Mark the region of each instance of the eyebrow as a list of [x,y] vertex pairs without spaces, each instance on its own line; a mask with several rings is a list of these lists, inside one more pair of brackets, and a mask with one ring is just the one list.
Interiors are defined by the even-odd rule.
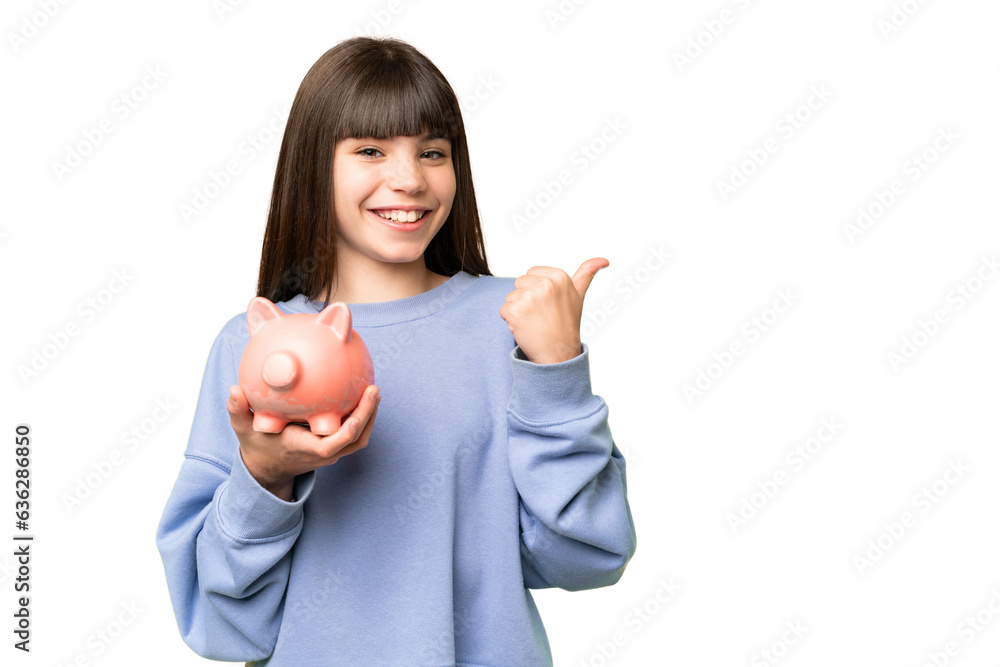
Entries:
[[[418,137],[418,141],[423,142],[435,139],[444,139],[450,143],[451,141],[442,129],[437,129],[426,133]],[[358,136],[343,137],[346,140],[363,142],[374,137],[366,136],[360,137]]]
[[433,139],[443,138],[447,138],[443,129],[438,128],[425,134],[418,138],[422,141]]

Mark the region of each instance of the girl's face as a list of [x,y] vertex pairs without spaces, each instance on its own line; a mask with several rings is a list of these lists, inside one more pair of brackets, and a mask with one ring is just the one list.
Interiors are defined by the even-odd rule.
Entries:
[[[422,261],[423,253],[450,213],[456,190],[456,181],[451,151],[451,143],[448,139],[411,136],[397,136],[386,139],[346,138],[335,145],[333,169],[334,211],[338,241],[338,264],[345,261],[355,266],[370,260],[395,264]],[[387,218],[398,218],[386,220],[379,216],[376,210]],[[407,222],[416,216],[417,222]]]

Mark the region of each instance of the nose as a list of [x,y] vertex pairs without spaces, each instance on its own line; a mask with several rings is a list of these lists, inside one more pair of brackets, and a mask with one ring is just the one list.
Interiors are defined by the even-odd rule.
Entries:
[[385,181],[391,189],[413,194],[424,189],[425,183],[421,167],[417,161],[409,157],[399,157],[388,162],[386,166]]
[[295,356],[283,351],[277,351],[270,354],[264,361],[262,371],[262,376],[266,384],[275,390],[282,391],[290,389],[300,377],[298,361]]

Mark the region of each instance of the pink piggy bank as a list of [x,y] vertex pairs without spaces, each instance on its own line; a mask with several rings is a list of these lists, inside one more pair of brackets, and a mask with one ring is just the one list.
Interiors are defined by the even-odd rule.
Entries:
[[265,297],[256,297],[249,302],[247,317],[250,340],[241,359],[237,379],[253,411],[253,430],[277,434],[290,422],[305,421],[316,435],[328,435],[339,430],[343,416],[356,408],[366,387],[374,382],[374,371],[369,351],[358,333],[352,329],[352,318],[348,306],[342,302],[331,303],[319,314],[285,314]]

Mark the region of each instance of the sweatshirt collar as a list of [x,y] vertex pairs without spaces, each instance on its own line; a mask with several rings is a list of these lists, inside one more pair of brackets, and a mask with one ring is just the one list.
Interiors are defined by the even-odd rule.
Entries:
[[[362,303],[348,303],[352,318],[352,327],[371,327],[382,326],[414,320],[431,314],[445,307],[472,286],[477,278],[464,271],[459,271],[443,283],[423,293],[404,298],[382,302]],[[300,293],[290,299],[277,304],[284,312],[313,314],[320,312],[327,306],[328,302],[307,299],[304,294]]]

